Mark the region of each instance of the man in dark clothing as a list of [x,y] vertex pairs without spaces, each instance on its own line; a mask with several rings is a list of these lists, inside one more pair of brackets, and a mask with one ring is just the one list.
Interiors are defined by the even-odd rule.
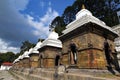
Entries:
[[72,41],[70,44],[70,49],[73,55],[73,58],[74,64],[77,64],[77,48],[74,42]]

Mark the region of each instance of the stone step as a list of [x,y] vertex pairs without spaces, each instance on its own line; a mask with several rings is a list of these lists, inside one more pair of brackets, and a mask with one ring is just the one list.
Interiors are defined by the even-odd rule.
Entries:
[[29,74],[24,72],[16,71],[15,74],[16,74],[23,77],[27,80],[120,80],[120,77],[110,74],[107,73],[111,73],[107,70],[95,70],[83,69],[79,70],[81,69],[77,70],[79,69],[67,69],[68,71],[68,73],[64,73],[58,74],[60,73],[56,73],[53,71],[48,71],[44,70],[42,71],[38,74]]
[[9,72],[18,80],[26,80],[24,77],[13,72]]
[[23,73],[17,72],[11,72],[12,76],[13,74],[14,76],[15,77],[19,80],[50,80],[50,78],[44,77],[38,75],[30,74],[30,75],[26,73],[21,72]]

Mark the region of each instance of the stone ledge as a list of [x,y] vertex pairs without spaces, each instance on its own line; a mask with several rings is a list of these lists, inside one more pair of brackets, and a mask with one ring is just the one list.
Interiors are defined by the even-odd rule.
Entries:
[[13,77],[15,77],[19,80],[51,80],[49,78],[43,77],[38,75],[30,74],[23,72],[15,71],[11,71],[9,72],[15,76]]
[[26,80],[26,79],[22,77],[22,76],[17,74],[14,72],[9,71],[11,75],[12,74],[17,80]]
[[[26,72],[16,71],[11,71],[14,75],[21,78],[21,77],[24,78],[20,80],[120,80],[120,77],[117,77],[111,74],[107,73],[107,71],[102,71],[104,72],[99,74],[97,75],[96,76],[97,71],[92,71],[92,72],[85,70],[80,70],[82,71],[78,70],[77,71],[75,70],[70,71],[72,72],[64,73],[61,74],[55,73],[54,69],[52,72],[50,69],[50,71],[47,69],[41,69],[38,73],[38,74],[33,73],[31,74]],[[34,70],[35,71],[38,69]],[[99,71],[97,72],[99,73]],[[86,73],[88,74],[85,74]]]

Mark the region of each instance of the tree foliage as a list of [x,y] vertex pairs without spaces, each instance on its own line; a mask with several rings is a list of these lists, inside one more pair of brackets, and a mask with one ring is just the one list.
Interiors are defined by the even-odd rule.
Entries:
[[29,42],[29,41],[26,41],[22,42],[21,50],[20,53],[15,54],[12,52],[1,53],[0,56],[0,65],[4,62],[12,62],[26,51],[28,51],[30,48],[35,46],[35,44]]
[[[77,0],[71,5],[73,6],[70,6],[66,7],[61,17],[59,16],[54,19],[51,24],[52,25],[54,24],[55,29],[56,27],[56,32],[59,32],[60,36],[62,31],[63,30],[66,28],[62,29],[61,29],[63,26],[63,25],[58,25],[62,22],[60,22],[61,19],[63,24],[64,23],[64,28],[65,26],[66,25],[70,23],[70,22],[74,21],[76,16],[75,16],[77,12],[81,10],[82,4],[84,4],[86,8],[87,9],[92,12],[93,15],[103,21],[109,26],[111,27],[118,24],[119,23],[117,15],[117,10],[120,10],[120,8],[118,8],[119,3],[120,5],[120,0]],[[52,28],[51,26],[50,28]]]
[[15,55],[13,52],[9,52],[5,53],[1,53],[0,56],[0,65],[4,62],[12,62],[18,57],[16,53]]
[[22,41],[22,45],[20,49],[21,49],[20,54],[23,54],[24,52],[29,50],[29,49],[34,47],[36,45],[32,43],[31,43],[28,41],[24,41],[23,43]]
[[59,16],[57,16],[52,22],[50,27],[52,31],[53,27],[54,28],[56,32],[60,35],[63,33],[61,31],[65,29],[65,22],[64,24],[63,18],[62,18]]

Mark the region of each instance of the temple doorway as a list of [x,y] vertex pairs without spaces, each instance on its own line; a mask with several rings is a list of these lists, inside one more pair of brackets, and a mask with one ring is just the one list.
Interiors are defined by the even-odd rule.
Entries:
[[60,55],[57,54],[55,58],[55,66],[59,66],[60,59]]
[[40,55],[40,67],[43,67],[43,57],[44,56]]
[[70,63],[73,64],[77,64],[77,49],[76,44],[72,41],[71,40],[70,47]]

